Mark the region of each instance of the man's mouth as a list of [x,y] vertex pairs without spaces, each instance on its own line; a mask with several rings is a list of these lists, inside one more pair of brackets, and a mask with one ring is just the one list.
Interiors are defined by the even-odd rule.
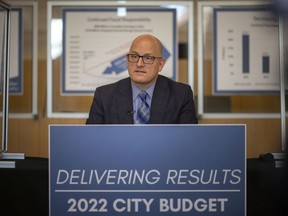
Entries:
[[139,70],[135,70],[135,73],[147,73],[145,71]]

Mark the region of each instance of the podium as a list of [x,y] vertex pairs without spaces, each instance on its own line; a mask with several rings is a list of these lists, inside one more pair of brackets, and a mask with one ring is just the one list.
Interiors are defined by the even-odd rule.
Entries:
[[143,126],[131,125],[107,125],[103,126],[91,125],[70,125],[63,126],[51,125],[49,129],[49,176],[50,192],[49,203],[51,216],[62,215],[87,215],[91,214],[104,215],[113,215],[117,214],[126,215],[136,214],[141,215],[220,215],[246,216],[246,125],[147,125]]

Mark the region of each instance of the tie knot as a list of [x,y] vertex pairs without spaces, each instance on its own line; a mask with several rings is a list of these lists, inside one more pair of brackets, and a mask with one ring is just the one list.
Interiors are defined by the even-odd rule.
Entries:
[[146,99],[147,95],[148,95],[146,91],[143,91],[139,93],[139,95],[142,101],[146,101]]

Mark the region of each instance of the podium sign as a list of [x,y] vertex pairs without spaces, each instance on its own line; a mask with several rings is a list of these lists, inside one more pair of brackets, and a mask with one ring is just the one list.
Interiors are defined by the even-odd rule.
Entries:
[[81,126],[77,125],[63,126],[50,125],[49,130],[49,150],[50,216],[81,215],[173,215],[177,216],[184,215],[199,215],[245,216],[246,212],[246,125],[157,125],[153,126],[121,125],[89,125]]

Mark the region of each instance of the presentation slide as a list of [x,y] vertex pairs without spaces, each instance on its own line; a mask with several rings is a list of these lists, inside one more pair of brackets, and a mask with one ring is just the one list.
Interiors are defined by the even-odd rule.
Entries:
[[[22,25],[22,9],[18,8],[14,8],[11,12],[10,27],[10,50],[9,78],[10,76],[9,85],[9,90],[10,94],[23,94],[22,79]],[[5,11],[0,11],[0,29],[4,29],[5,27],[5,22],[4,24],[5,16]],[[4,35],[0,35],[0,48],[2,51]],[[2,53],[0,51],[0,58],[2,62],[3,60]]]
[[226,93],[230,94],[237,93],[255,93],[272,92],[279,91],[280,87],[279,78],[279,50],[278,27],[278,18],[268,10],[262,9],[225,9],[214,9],[214,85],[214,93]]
[[93,93],[96,87],[117,81],[122,78],[128,77],[126,62],[126,57],[133,39],[142,34],[153,34],[161,40],[164,46],[163,55],[167,61],[164,70],[160,73],[170,78],[175,79],[176,67],[175,61],[176,55],[176,43],[175,29],[176,9],[128,9],[121,11],[114,8],[106,9],[81,9],[63,9],[63,37],[64,41],[62,73],[62,94],[89,94]]

